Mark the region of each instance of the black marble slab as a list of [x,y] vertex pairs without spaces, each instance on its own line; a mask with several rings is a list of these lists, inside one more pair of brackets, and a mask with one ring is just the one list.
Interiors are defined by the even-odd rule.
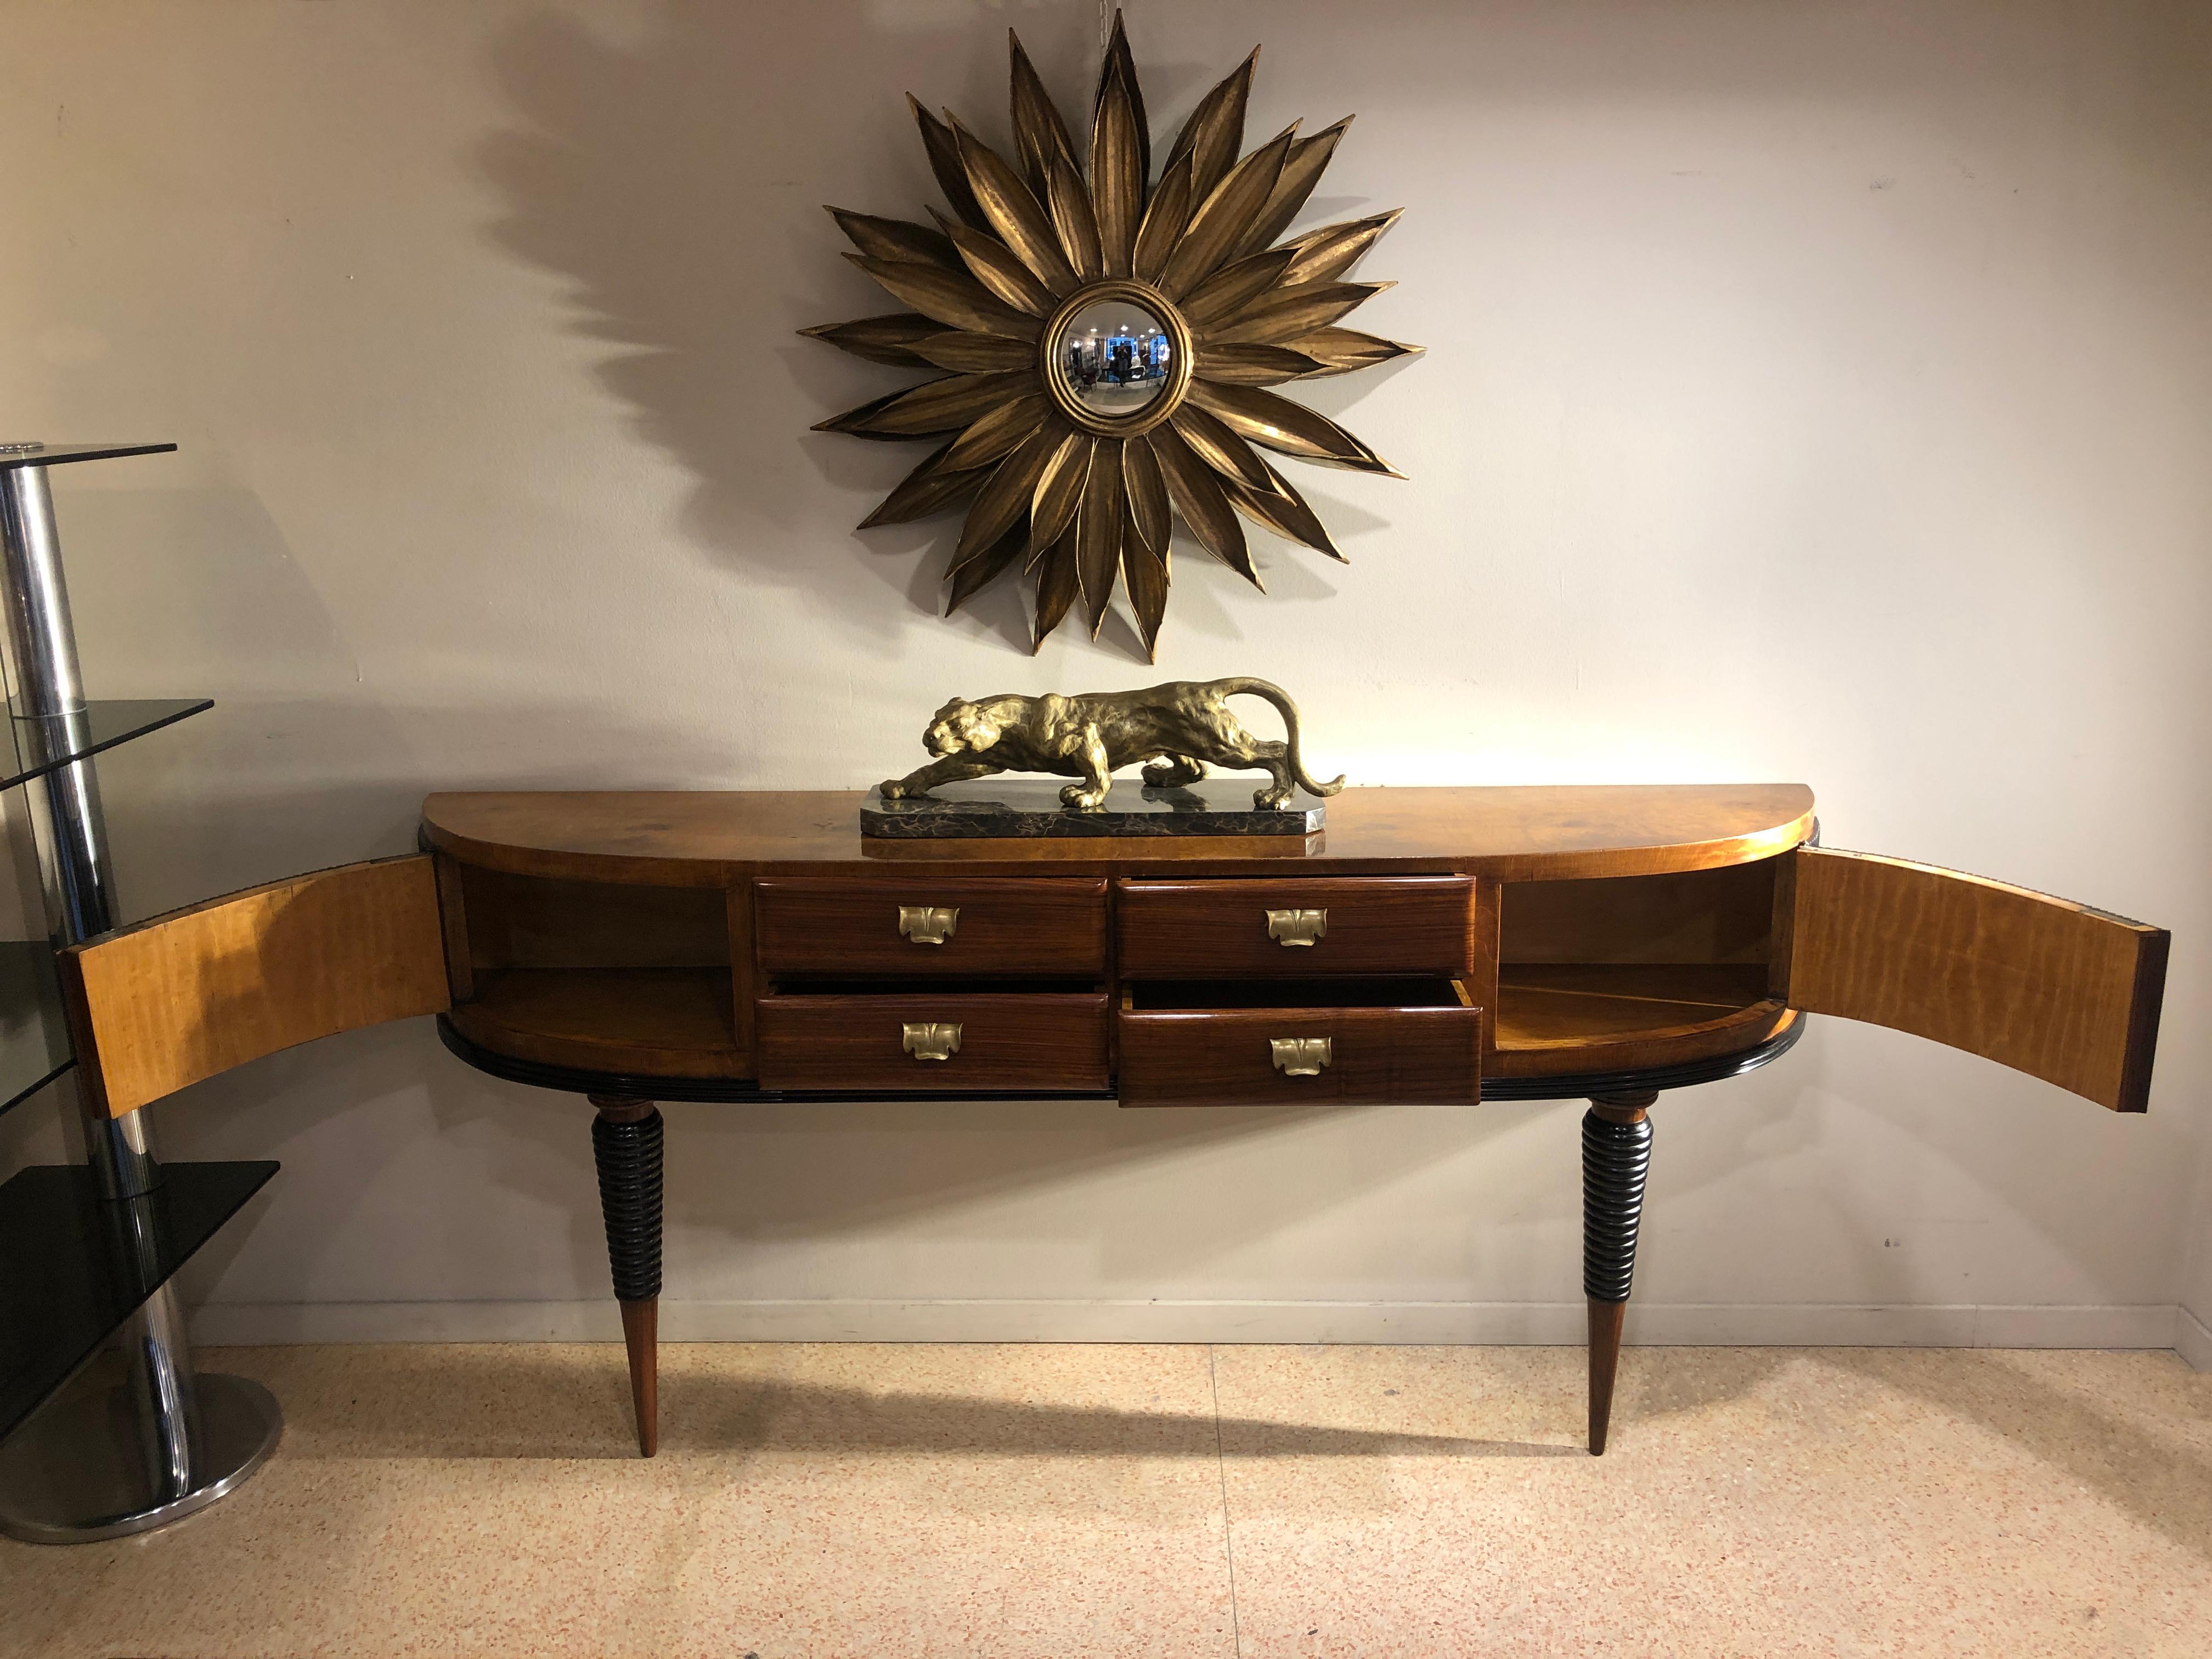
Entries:
[[1062,806],[1058,795],[1066,781],[1028,779],[946,784],[920,799],[888,800],[872,791],[860,805],[862,836],[886,839],[1024,839],[1081,837],[1221,836],[1305,837],[1322,830],[1325,807],[1322,799],[1297,791],[1284,810],[1255,810],[1252,797],[1266,783],[1265,774],[1231,774],[1180,787],[1151,787],[1134,778],[1114,781],[1101,810],[1085,811]]

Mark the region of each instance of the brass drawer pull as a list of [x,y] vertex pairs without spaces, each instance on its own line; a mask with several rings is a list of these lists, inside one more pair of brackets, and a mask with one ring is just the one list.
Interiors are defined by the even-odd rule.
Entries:
[[1327,1037],[1280,1037],[1269,1040],[1273,1066],[1289,1076],[1316,1076],[1333,1061],[1333,1039]]
[[1271,909],[1266,911],[1267,936],[1285,946],[1312,946],[1327,933],[1327,908],[1312,908]]
[[930,1023],[907,1023],[902,1025],[902,1046],[906,1052],[922,1060],[944,1060],[960,1051],[962,1028],[959,1023],[933,1022]]
[[918,944],[941,945],[954,936],[959,912],[957,907],[902,906],[898,906],[898,930],[901,934]]

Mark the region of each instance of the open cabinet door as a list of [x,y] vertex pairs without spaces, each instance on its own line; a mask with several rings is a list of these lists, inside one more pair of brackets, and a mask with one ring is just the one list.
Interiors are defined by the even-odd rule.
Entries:
[[302,875],[228,896],[100,936],[61,953],[61,975],[85,1091],[107,1113],[118,1116],[197,1081],[302,1042],[404,1017],[446,1012],[451,1006],[432,857],[414,854]]
[[2118,1111],[2145,1109],[2168,954],[2167,932],[2066,901],[1974,876],[1875,855],[1802,847],[1786,856],[1777,892],[1776,994],[1794,1008],[1899,1029],[2022,1070]]

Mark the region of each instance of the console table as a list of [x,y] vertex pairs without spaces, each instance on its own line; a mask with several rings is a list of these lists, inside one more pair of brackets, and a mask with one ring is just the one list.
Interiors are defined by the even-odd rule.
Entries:
[[296,877],[101,937],[69,953],[64,976],[88,1088],[118,1115],[263,1053],[380,1020],[432,1013],[450,1050],[493,1076],[586,1096],[641,1452],[654,1451],[663,1101],[748,1102],[947,1097],[1115,1098],[1129,1109],[1582,1097],[1591,1452],[1603,1452],[1659,1091],[1736,1075],[1781,1055],[1814,1012],[1890,1025],[2002,1062],[2119,1111],[2146,1105],[2168,935],[2122,918],[1973,876],[1814,845],[1814,797],[1802,785],[1352,789],[1332,799],[1322,834],[1274,839],[863,841],[858,793],[443,793],[425,801],[418,854]]

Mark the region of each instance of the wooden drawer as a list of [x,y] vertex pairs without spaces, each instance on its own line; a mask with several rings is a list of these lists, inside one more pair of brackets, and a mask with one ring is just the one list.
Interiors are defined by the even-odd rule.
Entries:
[[[755,922],[762,967],[770,975],[892,976],[1103,975],[1106,954],[1105,882],[1096,878],[981,880],[766,878],[755,883]],[[923,942],[943,930],[929,913],[953,912],[949,934],[938,943]]]
[[[1286,880],[1121,881],[1116,891],[1121,973],[1124,979],[1309,975],[1459,973],[1469,969],[1474,882],[1465,876],[1417,876]],[[1310,943],[1292,942],[1305,935],[1297,913],[1322,912],[1322,929]]]
[[[1103,1091],[1108,1087],[1108,1005],[1104,993],[963,993],[945,994],[779,995],[763,998],[757,1004],[760,1081],[764,1088],[843,1091],[940,1091],[949,1094],[1018,1091]],[[908,1050],[908,1030],[949,1025],[957,1028],[957,1051],[943,1059],[923,1058]],[[929,1047],[927,1033],[918,1036],[916,1047]]]
[[1118,1093],[1124,1106],[1193,1106],[1426,1103],[1474,1103],[1479,1099],[1482,1010],[1468,1006],[1464,988],[1455,981],[1381,981],[1357,988],[1311,985],[1338,1000],[1304,1002],[1291,988],[1276,988],[1286,1006],[1267,1006],[1265,996],[1228,994],[1205,1006],[1206,994],[1241,988],[1211,985],[1130,987],[1118,1016]]

